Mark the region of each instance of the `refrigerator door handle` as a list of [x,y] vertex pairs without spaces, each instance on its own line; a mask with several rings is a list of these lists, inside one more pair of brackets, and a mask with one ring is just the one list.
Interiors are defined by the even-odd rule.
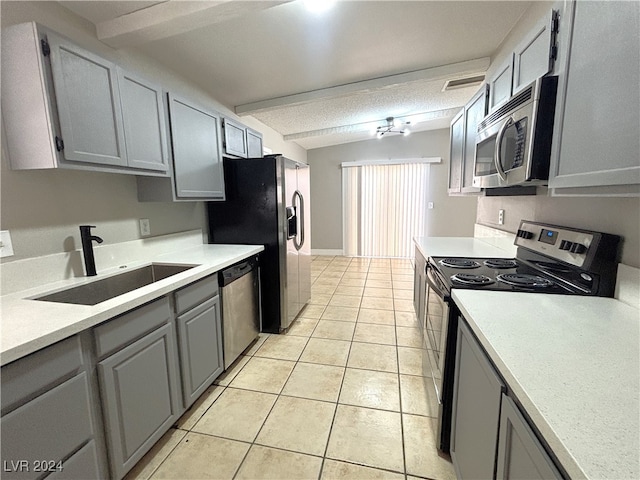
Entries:
[[297,236],[294,239],[294,244],[298,252],[302,247],[304,245],[305,239],[304,220],[305,222],[305,211],[304,198],[302,194],[297,190],[294,193],[294,199],[297,197],[299,201],[300,209],[300,213],[298,216],[300,220],[300,237],[299,242]]

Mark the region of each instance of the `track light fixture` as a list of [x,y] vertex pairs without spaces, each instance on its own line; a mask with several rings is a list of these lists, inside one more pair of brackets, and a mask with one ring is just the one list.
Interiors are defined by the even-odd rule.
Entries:
[[401,135],[406,136],[411,133],[409,128],[410,122],[403,122],[393,117],[386,117],[386,125],[379,126],[371,133],[376,135],[377,138],[382,138],[385,134],[392,133],[403,134]]

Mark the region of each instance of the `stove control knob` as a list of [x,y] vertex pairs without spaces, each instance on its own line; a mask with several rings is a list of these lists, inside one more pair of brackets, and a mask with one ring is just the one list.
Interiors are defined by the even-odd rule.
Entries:
[[534,237],[533,233],[528,231],[519,229],[517,232],[517,237],[519,237],[525,239],[530,239]]
[[585,245],[577,243],[575,243],[571,246],[570,251],[571,253],[582,254],[586,252],[587,251],[587,247]]
[[575,243],[566,240],[562,240],[559,247],[561,251],[562,250],[570,250],[570,249],[574,244]]

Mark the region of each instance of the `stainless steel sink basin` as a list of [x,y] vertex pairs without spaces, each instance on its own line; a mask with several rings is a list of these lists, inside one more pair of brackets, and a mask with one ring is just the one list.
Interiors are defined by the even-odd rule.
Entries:
[[185,265],[163,264],[157,263],[131,270],[100,280],[39,297],[34,298],[35,300],[84,305],[94,305],[182,272],[194,267],[197,265]]

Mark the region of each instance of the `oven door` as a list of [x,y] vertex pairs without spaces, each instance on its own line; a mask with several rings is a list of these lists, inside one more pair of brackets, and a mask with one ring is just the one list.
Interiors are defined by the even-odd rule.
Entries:
[[424,349],[426,360],[423,364],[428,365],[429,371],[424,372],[425,376],[432,378],[438,399],[438,403],[442,405],[443,378],[449,316],[449,310],[448,297],[445,293],[446,289],[444,285],[434,272],[429,264],[427,269],[427,303],[425,319],[423,327]]

